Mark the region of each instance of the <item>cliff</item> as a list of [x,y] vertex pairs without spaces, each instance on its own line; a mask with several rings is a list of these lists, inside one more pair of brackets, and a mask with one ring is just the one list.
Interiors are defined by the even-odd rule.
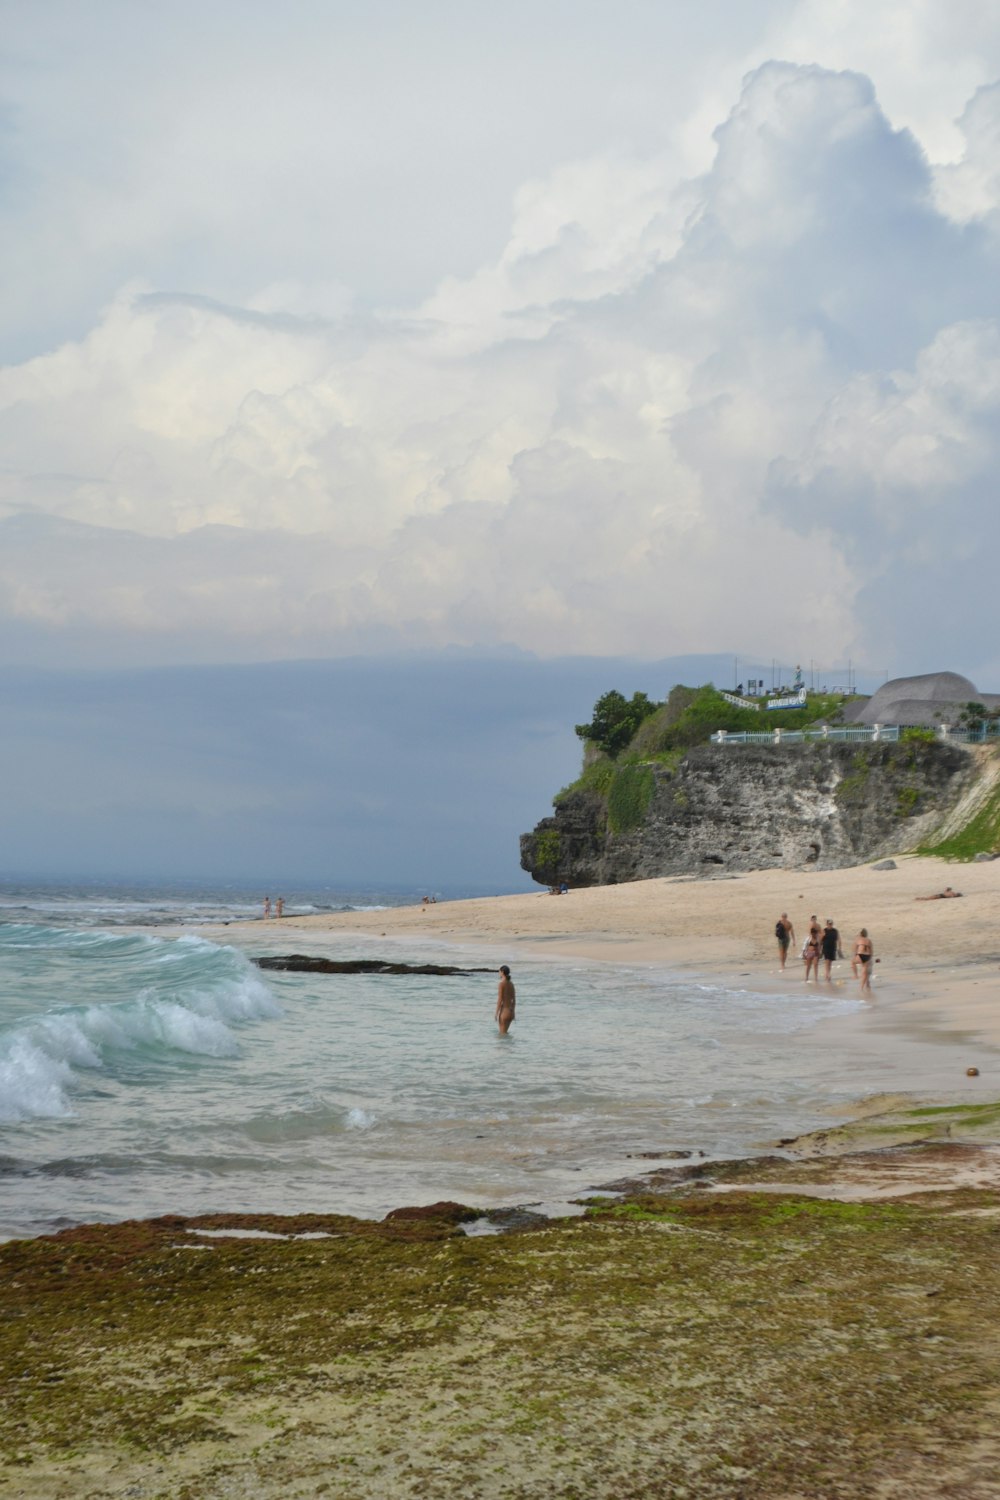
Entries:
[[618,765],[606,761],[604,777],[587,777],[557,799],[554,813],[521,838],[521,866],[542,884],[599,885],[670,875],[796,867],[838,868],[914,848],[928,841],[981,777],[981,758],[951,743],[902,742],[857,744],[819,742],[790,746],[697,746],[675,760]]

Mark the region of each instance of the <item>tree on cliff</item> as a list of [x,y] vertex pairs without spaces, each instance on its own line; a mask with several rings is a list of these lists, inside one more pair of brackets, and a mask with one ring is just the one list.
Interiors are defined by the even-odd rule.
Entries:
[[1000,716],[1000,711],[988,709],[985,705],[977,701],[969,701],[963,708],[958,716],[958,727],[965,729],[974,734],[978,734],[982,732],[985,726],[995,724]]
[[642,722],[662,706],[650,700],[645,693],[636,692],[629,701],[618,691],[611,690],[600,697],[594,705],[592,723],[574,726],[576,734],[595,745],[611,758],[615,757],[629,744]]

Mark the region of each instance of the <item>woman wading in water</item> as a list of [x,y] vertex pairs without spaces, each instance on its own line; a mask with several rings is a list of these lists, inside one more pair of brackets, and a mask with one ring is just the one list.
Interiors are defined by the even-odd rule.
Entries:
[[498,1024],[500,1035],[507,1035],[510,1026],[515,1018],[516,993],[515,988],[510,976],[510,970],[508,966],[504,965],[499,968],[500,979],[499,983],[495,1018]]

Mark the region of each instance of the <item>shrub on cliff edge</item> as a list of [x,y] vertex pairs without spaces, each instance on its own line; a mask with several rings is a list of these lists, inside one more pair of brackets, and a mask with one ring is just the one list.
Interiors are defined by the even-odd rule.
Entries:
[[613,759],[631,742],[643,720],[656,712],[660,705],[651,701],[644,692],[635,692],[629,701],[618,690],[611,690],[600,697],[595,704],[591,723],[575,725],[576,735],[595,745]]

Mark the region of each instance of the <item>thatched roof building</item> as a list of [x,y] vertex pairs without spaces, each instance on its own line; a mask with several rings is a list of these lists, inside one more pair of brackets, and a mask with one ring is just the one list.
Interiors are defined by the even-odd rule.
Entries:
[[844,721],[868,725],[872,724],[935,727],[942,723],[954,724],[965,705],[973,701],[982,703],[988,708],[1000,707],[1000,695],[981,693],[969,679],[957,673],[945,671],[895,679],[886,683],[869,699],[845,705]]

